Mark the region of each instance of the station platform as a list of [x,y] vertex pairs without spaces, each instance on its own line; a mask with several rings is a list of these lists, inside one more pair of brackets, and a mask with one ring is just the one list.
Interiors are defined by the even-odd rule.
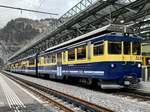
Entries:
[[37,97],[32,94],[25,89],[23,88],[19,85],[5,76],[1,73],[0,74],[0,112],[52,112],[54,111],[52,107],[51,107],[45,102],[41,100]]

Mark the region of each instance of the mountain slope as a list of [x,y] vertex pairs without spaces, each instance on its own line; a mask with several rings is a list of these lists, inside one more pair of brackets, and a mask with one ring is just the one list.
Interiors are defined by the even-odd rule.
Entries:
[[30,41],[39,34],[43,32],[48,28],[50,24],[49,25],[50,20],[51,22],[55,19],[36,20],[33,20],[25,18],[17,18],[17,19],[9,21],[6,26],[2,29],[0,31],[0,58],[4,59],[4,61],[10,56],[13,54],[22,47]]

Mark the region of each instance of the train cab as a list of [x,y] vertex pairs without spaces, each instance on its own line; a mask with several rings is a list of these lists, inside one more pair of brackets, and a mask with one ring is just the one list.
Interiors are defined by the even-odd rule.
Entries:
[[141,51],[141,39],[136,37],[130,36],[124,36],[108,35],[108,38],[106,38],[104,46],[105,50],[104,58],[103,63],[105,63],[105,78],[102,82],[104,85],[110,82],[114,83],[114,82],[119,85],[121,85],[125,87],[134,86],[138,84],[138,83],[141,79],[141,70],[142,65],[141,64],[142,60]]

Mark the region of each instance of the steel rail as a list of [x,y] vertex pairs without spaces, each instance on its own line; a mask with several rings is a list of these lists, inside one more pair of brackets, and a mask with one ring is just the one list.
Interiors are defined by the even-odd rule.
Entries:
[[30,91],[35,94],[39,96],[41,97],[39,98],[41,98],[46,101],[47,101],[51,104],[52,104],[57,107],[60,107],[58,108],[66,112],[75,112],[73,110],[69,108],[54,100],[48,96],[44,94],[42,94],[44,93],[40,91],[35,89],[36,88],[33,88],[22,82],[18,80],[13,77],[7,76],[7,77],[16,82]]
[[73,96],[69,95],[65,93],[60,92],[50,88],[34,83],[23,79],[15,76],[10,75],[7,71],[7,74],[5,71],[4,74],[13,80],[19,83],[20,82],[25,84],[29,86],[37,89],[43,92],[48,93],[48,94],[56,97],[64,101],[64,102],[68,102],[72,104],[77,107],[80,107],[80,109],[85,111],[92,112],[114,112],[114,111],[105,107],[101,106],[95,104],[84,100]]
[[128,96],[135,98],[141,99],[145,101],[150,101],[150,93],[141,91],[139,90],[131,89],[127,89],[129,90],[120,91],[116,93],[116,94]]

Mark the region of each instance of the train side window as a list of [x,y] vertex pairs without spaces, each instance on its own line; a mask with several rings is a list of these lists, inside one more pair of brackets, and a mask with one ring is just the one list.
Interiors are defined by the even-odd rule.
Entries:
[[29,65],[34,65],[34,59],[30,59],[29,61]]
[[135,55],[140,55],[141,53],[141,47],[140,43],[136,42],[133,42],[132,45],[132,54]]
[[42,64],[41,63],[40,59],[42,58],[38,57],[38,64]]
[[124,54],[131,54],[131,46],[130,42],[124,42],[124,52],[123,50]]
[[120,42],[109,42],[108,45],[108,53],[111,54],[121,54],[121,49],[122,43]]
[[50,63],[50,55],[47,55],[46,59],[46,63]]
[[40,57],[39,63],[42,64],[44,63],[44,59],[43,61],[44,57]]
[[52,55],[49,56],[50,63],[52,63]]
[[47,62],[47,56],[44,56],[44,64],[48,63]]
[[45,57],[44,55],[44,63],[46,64],[51,63],[51,56],[50,55],[46,55]]
[[77,48],[77,58],[78,60],[82,59],[86,59],[86,45],[84,45]]
[[75,49],[70,49],[68,52],[68,61],[72,61],[75,60]]
[[49,53],[47,56],[47,63],[52,63],[52,57]]
[[51,59],[52,57],[52,63],[56,63],[56,54],[52,54]]
[[104,54],[104,42],[97,42],[99,43],[95,43],[94,46],[93,51],[94,49],[94,56],[96,56]]
[[63,61],[66,62],[66,52],[64,50],[63,55]]

